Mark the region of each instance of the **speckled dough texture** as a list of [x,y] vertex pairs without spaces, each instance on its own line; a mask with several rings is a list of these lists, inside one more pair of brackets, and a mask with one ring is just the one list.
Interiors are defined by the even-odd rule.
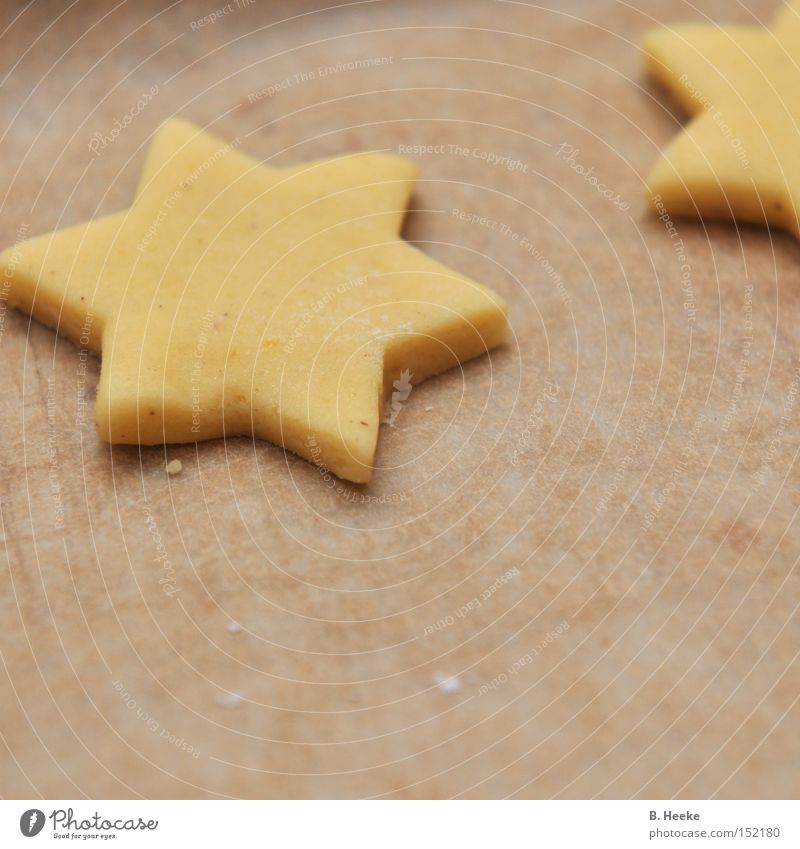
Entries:
[[272,169],[238,151],[242,140],[225,141],[180,118],[171,118],[156,129],[132,206],[118,213],[13,244],[0,254],[0,276],[6,284],[7,302],[103,357],[94,411],[98,436],[115,445],[187,444],[223,437],[254,436],[281,446],[348,481],[362,484],[371,481],[383,400],[388,400],[400,368],[409,387],[487,352],[506,339],[506,307],[493,292],[439,264],[398,237],[413,184],[415,165],[407,158],[365,152]]
[[49,3],[3,9],[0,103],[0,246],[125,208],[134,190],[150,138],[161,122],[176,113],[225,139],[245,138],[247,153],[276,167],[365,149],[411,157],[421,173],[402,235],[434,259],[495,290],[509,303],[510,341],[488,355],[406,391],[400,373],[392,421],[381,429],[375,475],[367,487],[348,484],[273,446],[245,438],[171,447],[107,446],[94,433],[92,410],[100,366],[93,355],[7,307],[0,279],[1,449],[0,795],[7,797],[796,797],[800,791],[797,565],[800,247],[792,237],[762,228],[679,220],[653,209],[643,178],[684,121],[684,112],[646,75],[640,38],[658,24],[714,21],[753,25],[771,20],[775,4],[616,2],[358,2],[327,10],[311,3],[246,3],[210,21],[220,2],[81,2],[69,8]]

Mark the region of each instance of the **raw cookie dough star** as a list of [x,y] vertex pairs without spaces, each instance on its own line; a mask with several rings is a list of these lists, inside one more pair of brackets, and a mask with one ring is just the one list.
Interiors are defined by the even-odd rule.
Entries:
[[487,351],[502,341],[507,327],[504,301],[492,291],[443,266],[401,239],[400,228],[415,177],[415,166],[403,158],[378,154],[355,154],[284,168],[268,168],[183,120],[172,119],[155,134],[131,209],[12,246],[0,256],[9,301],[78,343],[103,355],[96,407],[97,433],[111,443],[150,444],[191,442],[229,435],[253,435],[277,443],[353,482],[367,482],[371,477],[380,419],[382,393],[406,369],[417,382]]
[[743,26],[686,25],[655,30],[643,40],[649,72],[668,89],[692,118],[684,132],[669,145],[648,178],[649,189],[670,214],[771,224],[800,236],[800,98],[800,3],[795,2],[779,11],[770,28]]

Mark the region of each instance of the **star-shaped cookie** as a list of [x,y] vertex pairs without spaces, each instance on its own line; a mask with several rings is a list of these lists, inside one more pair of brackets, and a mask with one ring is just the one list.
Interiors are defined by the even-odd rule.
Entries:
[[771,27],[688,25],[658,29],[647,36],[643,44],[649,72],[666,87],[692,117],[684,132],[670,144],[648,178],[649,190],[670,214],[774,225],[800,236],[800,99],[800,2],[782,7]]
[[400,238],[400,229],[415,178],[415,166],[401,157],[368,153],[319,160],[288,168],[269,168],[183,120],[171,119],[159,129],[151,145],[133,204],[125,211],[16,244],[0,255],[9,301],[81,345],[103,354],[95,418],[99,435],[111,443],[148,444],[192,442],[228,435],[253,435],[280,445],[352,482],[367,482],[372,475],[384,390],[405,371],[415,383],[484,352],[503,341],[506,329],[506,307],[498,294],[441,265]]

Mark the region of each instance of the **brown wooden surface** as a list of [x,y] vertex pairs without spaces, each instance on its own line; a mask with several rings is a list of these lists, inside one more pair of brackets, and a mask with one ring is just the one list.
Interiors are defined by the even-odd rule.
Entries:
[[[13,797],[220,796],[796,797],[798,790],[798,511],[800,245],[762,230],[679,222],[673,234],[649,211],[642,180],[660,148],[680,129],[680,115],[640,71],[639,36],[657,20],[764,20],[772,0],[733,9],[730,3],[594,2],[355,2],[330,11],[302,3],[242,3],[213,24],[191,26],[223,2],[131,3],[7,3],[3,8],[1,115],[2,244],[122,208],[131,198],[147,139],[161,120],[178,113],[276,164],[362,149],[399,150],[401,145],[446,145],[417,159],[423,172],[405,234],[438,258],[498,289],[511,304],[512,339],[504,349],[413,390],[393,429],[383,428],[375,482],[365,489],[323,480],[315,468],[266,444],[241,439],[165,449],[109,449],[94,436],[90,409],[100,365],[54,334],[11,311],[2,313],[2,665],[0,669],[0,794]],[[107,136],[128,115],[127,127],[95,155],[88,146],[95,133]],[[366,58],[384,63],[322,74],[318,69]],[[520,160],[514,169],[487,163],[481,151]],[[690,299],[681,289],[681,249],[690,268]],[[167,458],[184,462],[179,476],[164,474]],[[620,197],[614,204],[576,165]],[[437,676],[458,676],[460,687],[439,686]],[[154,85],[158,93],[140,110],[136,101]],[[454,209],[491,219],[469,224]],[[579,150],[569,162],[562,142]]]

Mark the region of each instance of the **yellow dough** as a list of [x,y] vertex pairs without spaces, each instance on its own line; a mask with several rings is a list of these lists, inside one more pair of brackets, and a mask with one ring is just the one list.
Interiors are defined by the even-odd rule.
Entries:
[[800,2],[783,7],[770,28],[742,26],[686,25],[655,30],[644,39],[648,71],[667,88],[692,117],[684,132],[666,149],[648,179],[649,190],[671,214],[767,224],[781,227],[800,237],[798,218],[800,189]]
[[277,443],[353,482],[366,482],[371,478],[384,388],[407,370],[413,384],[480,354],[502,342],[506,331],[506,306],[497,294],[431,259],[401,239],[400,227],[415,178],[415,165],[399,157],[367,153],[321,160],[287,168],[268,168],[183,120],[173,119],[162,126],[152,142],[133,205],[128,210],[14,245],[0,255],[0,267],[11,303],[103,357],[95,412],[99,436],[112,443],[150,444],[191,442],[229,435],[253,435]]

